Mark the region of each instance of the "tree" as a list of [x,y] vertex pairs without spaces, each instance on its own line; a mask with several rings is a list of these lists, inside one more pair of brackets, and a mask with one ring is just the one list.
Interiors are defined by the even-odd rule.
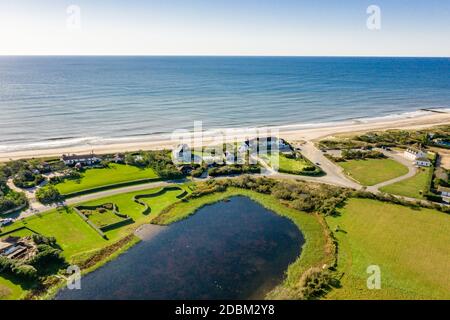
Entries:
[[60,193],[56,187],[52,185],[47,185],[37,190],[36,195],[37,200],[44,204],[48,204],[50,203],[60,201],[61,197]]

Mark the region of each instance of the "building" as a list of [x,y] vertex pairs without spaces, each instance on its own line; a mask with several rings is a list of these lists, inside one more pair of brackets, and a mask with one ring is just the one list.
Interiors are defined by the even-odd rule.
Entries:
[[188,163],[192,162],[192,154],[190,149],[188,145],[186,144],[179,144],[172,152],[172,156],[173,162],[178,163]]
[[415,164],[418,166],[423,167],[430,167],[432,165],[431,161],[427,158],[419,158],[415,160]]
[[257,137],[259,138],[255,138],[248,140],[244,141],[240,146],[238,150],[240,153],[244,153],[251,149],[255,148],[256,145],[260,149],[272,150],[276,149],[280,152],[292,152],[292,148],[284,139],[275,137],[269,137],[261,138]]
[[427,153],[421,149],[409,148],[408,149],[404,151],[404,157],[406,158],[414,161],[421,158],[427,158]]
[[438,190],[438,192],[441,196],[443,201],[447,203],[450,203],[450,188],[446,187],[439,186],[437,190]]
[[65,164],[69,166],[73,166],[79,163],[81,165],[92,165],[97,163],[101,161],[102,160],[93,153],[90,154],[78,155],[73,154],[71,155],[62,155],[61,159]]

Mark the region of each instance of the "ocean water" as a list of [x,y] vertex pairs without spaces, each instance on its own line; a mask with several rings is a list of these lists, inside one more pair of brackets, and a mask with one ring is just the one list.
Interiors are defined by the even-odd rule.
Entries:
[[193,129],[193,121],[203,121],[203,129],[311,124],[412,113],[422,108],[450,108],[450,58],[358,58],[318,57],[0,57],[0,152],[68,146],[105,144],[146,139],[153,136],[167,134],[176,129]]

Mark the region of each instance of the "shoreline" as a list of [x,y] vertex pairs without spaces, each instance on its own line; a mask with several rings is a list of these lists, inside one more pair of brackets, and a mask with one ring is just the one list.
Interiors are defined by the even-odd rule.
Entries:
[[[399,129],[420,129],[439,125],[450,124],[450,113],[427,111],[421,110],[424,112],[413,116],[404,115],[404,117],[387,117],[328,123],[322,125],[304,124],[270,127],[266,127],[256,128],[260,130],[278,130],[278,135],[288,140],[305,140],[309,141],[337,134],[346,134],[376,130]],[[52,157],[58,157],[63,154],[82,153],[88,153],[93,152],[97,154],[104,154],[120,152],[127,152],[143,150],[149,150],[172,149],[179,141],[174,141],[167,137],[163,138],[155,136],[146,141],[113,143],[101,145],[93,145],[87,144],[78,146],[62,147],[42,149],[13,151],[8,151],[0,152],[0,162],[22,159]],[[228,129],[225,128],[202,132],[202,139],[204,144],[213,143],[217,136],[221,136],[227,130],[227,138],[224,142],[232,142],[246,139],[248,135],[242,133],[242,129]],[[183,139],[190,139],[195,136],[191,133],[184,134]]]

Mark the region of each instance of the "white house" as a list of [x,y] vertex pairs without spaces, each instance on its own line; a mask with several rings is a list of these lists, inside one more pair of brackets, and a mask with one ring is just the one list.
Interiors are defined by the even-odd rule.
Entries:
[[283,139],[275,137],[271,137],[261,138],[257,137],[259,138],[254,138],[243,142],[238,149],[239,153],[244,153],[248,151],[251,147],[259,146],[259,148],[266,149],[277,149],[281,152],[288,152],[292,151],[292,150],[289,144]]
[[192,155],[191,151],[188,145],[186,144],[180,144],[173,150],[172,154],[172,158],[173,162],[178,163],[190,163],[192,160],[191,154]]
[[226,163],[233,164],[235,163],[235,157],[234,153],[228,152],[230,151],[225,151],[225,159]]
[[423,150],[412,148],[408,148],[408,149],[404,151],[404,157],[406,158],[414,161],[421,158],[426,158],[427,156],[426,152],[423,151]]
[[431,161],[427,158],[419,158],[415,160],[415,164],[418,166],[423,167],[430,167],[432,165]]
[[79,164],[84,165],[91,165],[97,163],[101,161],[101,159],[94,154],[92,152],[91,154],[81,155],[74,155],[76,154],[68,155],[62,155],[61,160],[62,161],[67,165],[75,165],[79,163]]

